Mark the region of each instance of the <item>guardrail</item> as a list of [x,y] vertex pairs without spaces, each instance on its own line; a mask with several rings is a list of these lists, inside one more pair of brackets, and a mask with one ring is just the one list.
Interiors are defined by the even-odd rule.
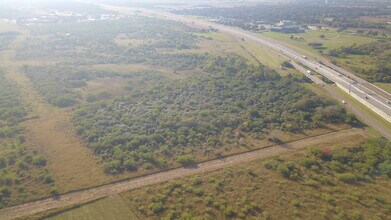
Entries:
[[370,103],[365,99],[355,94],[356,93],[349,92],[349,90],[338,83],[334,83],[336,84],[338,88],[342,89],[342,90],[350,95],[361,103],[363,104],[379,115],[386,120],[391,123],[391,116],[386,113]]

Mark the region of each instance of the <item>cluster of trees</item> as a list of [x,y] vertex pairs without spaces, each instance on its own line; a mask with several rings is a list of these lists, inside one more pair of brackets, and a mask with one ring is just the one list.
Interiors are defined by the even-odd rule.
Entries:
[[290,20],[298,22],[300,24],[323,24],[329,26],[343,28],[385,28],[385,24],[371,24],[360,21],[360,17],[367,16],[390,15],[391,13],[386,7],[379,5],[372,5],[373,7],[348,6],[334,5],[328,5],[310,4],[313,2],[304,4],[298,3],[281,4],[269,5],[261,4],[257,6],[222,7],[208,7],[193,9],[177,10],[176,13],[210,17],[219,19],[220,22],[227,25],[239,26],[246,29],[254,26],[253,24],[257,22],[274,23],[283,20]]
[[379,42],[375,42],[373,43],[358,45],[356,43],[349,46],[341,46],[340,48],[334,49],[330,49],[329,51],[329,55],[332,56],[339,57],[343,57],[347,54],[352,55],[372,55],[376,56],[383,51],[391,49],[391,44],[389,43],[384,44]]
[[12,138],[18,135],[22,130],[22,129],[19,125],[25,118],[27,114],[26,110],[23,105],[20,99],[19,95],[19,91],[17,88],[16,84],[8,80],[4,76],[4,72],[0,69],[0,138]]
[[200,154],[213,157],[213,150],[223,146],[237,146],[242,133],[251,133],[262,134],[271,129],[279,129],[291,132],[298,132],[308,128],[313,128],[321,126],[323,122],[330,123],[344,123],[348,118],[345,111],[330,100],[321,99],[289,78],[282,78],[275,71],[263,66],[257,67],[249,65],[240,57],[209,57],[200,68],[209,74],[205,76],[188,78],[171,82],[161,82],[139,92],[133,91],[132,96],[128,97],[117,98],[110,102],[90,104],[77,110],[74,114],[73,119],[78,133],[93,150],[95,154],[101,157],[105,163],[105,172],[115,174],[127,170],[134,170],[142,166],[147,169],[166,166],[171,160],[179,159],[176,156],[191,151],[193,155]]
[[309,43],[307,44],[315,49],[320,50],[326,49],[325,48],[323,43],[315,42],[311,42]]
[[362,29],[358,29],[357,31],[356,29],[356,34],[358,35],[362,35],[372,37],[376,37],[381,35],[383,38],[387,38],[387,34],[383,31],[382,33],[379,33],[379,31],[373,30],[369,30],[367,31]]
[[0,33],[0,51],[8,49],[10,44],[13,42],[19,33],[17,32],[4,32]]
[[57,193],[53,180],[45,168],[46,164],[46,159],[36,153],[26,148],[24,143],[23,130],[20,124],[27,117],[27,112],[20,98],[20,93],[16,84],[4,77],[4,72],[0,71],[0,148],[0,208],[10,205],[15,204],[15,197],[11,195],[16,194],[23,198],[30,196],[33,190],[28,184],[34,183],[43,188],[42,196],[48,189],[53,193]]
[[333,149],[326,147],[322,149],[318,148],[311,148],[308,156],[292,161],[284,161],[277,158],[265,164],[266,168],[274,169],[285,177],[290,179],[303,182],[305,184],[313,186],[326,185],[336,185],[339,181],[344,183],[353,184],[359,182],[371,180],[375,177],[381,175],[391,178],[391,162],[389,159],[391,156],[391,143],[385,139],[380,138],[371,139],[362,145],[354,148]]
[[372,60],[373,68],[364,68],[357,66],[352,67],[355,71],[359,73],[369,81],[374,82],[380,82],[391,83],[391,65],[389,61],[391,56],[391,40],[381,40],[367,44],[360,45],[354,44],[350,46],[343,46],[339,48],[335,49],[330,49],[327,55],[340,58],[345,58],[349,55],[359,55],[367,57]]
[[362,74],[368,81],[374,82],[378,82],[391,83],[391,68],[390,63],[382,62],[380,63],[378,63],[374,68],[366,69],[358,69],[358,72]]

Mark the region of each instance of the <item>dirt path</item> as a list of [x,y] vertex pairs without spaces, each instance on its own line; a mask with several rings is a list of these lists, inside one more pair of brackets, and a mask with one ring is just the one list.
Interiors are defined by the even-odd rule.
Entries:
[[[61,192],[69,192],[69,191],[103,184],[109,182],[111,178],[103,173],[103,169],[98,160],[87,147],[83,146],[82,142],[77,136],[75,129],[70,120],[70,112],[65,109],[57,108],[47,103],[34,88],[27,76],[20,72],[20,68],[27,62],[15,60],[15,50],[9,50],[0,52],[1,60],[0,67],[5,69],[7,77],[18,83],[21,89],[22,96],[26,104],[31,110],[31,114],[38,118],[29,120],[24,123],[26,130],[27,144],[35,149],[47,158],[47,166]],[[26,35],[22,35],[14,41],[14,46],[20,43]]]
[[309,146],[323,144],[328,145],[349,138],[359,138],[364,135],[364,131],[360,129],[349,129],[309,138],[285,144],[270,147],[223,158],[201,163],[197,166],[193,168],[180,168],[123,181],[94,188],[61,195],[59,199],[50,198],[24,204],[0,210],[0,219],[6,220],[30,216],[34,214],[62,207],[85,202],[115,194],[149,185],[156,184],[182,177],[208,172],[227,167],[275,155],[305,148]]

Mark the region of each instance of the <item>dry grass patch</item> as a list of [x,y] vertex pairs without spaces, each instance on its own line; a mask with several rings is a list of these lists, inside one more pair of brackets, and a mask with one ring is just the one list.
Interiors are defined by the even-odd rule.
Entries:
[[20,73],[15,68],[9,70],[8,77],[16,81],[21,86],[23,98],[32,111],[36,118],[25,122],[27,141],[28,146],[32,146],[36,150],[47,158],[47,167],[52,174],[59,188],[60,192],[65,192],[78,189],[97,185],[109,182],[111,178],[103,173],[103,170],[97,158],[93,155],[91,151],[83,145],[81,140],[77,137],[76,132],[70,120],[69,116],[70,110],[64,109],[60,109],[46,103],[34,89],[27,77]]

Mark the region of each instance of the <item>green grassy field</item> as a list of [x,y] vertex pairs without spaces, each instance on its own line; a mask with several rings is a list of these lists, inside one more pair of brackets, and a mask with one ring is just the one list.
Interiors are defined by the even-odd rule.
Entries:
[[62,213],[46,218],[48,220],[106,220],[110,219],[121,220],[133,220],[138,219],[125,202],[118,194],[114,196],[105,198],[82,206],[77,208],[72,209]]
[[[292,34],[287,34],[275,32],[267,32],[261,33],[261,35],[275,39],[295,46],[308,51],[319,53],[317,50],[308,45],[308,43],[315,42],[323,43],[324,46],[330,49],[333,48],[338,48],[342,46],[350,45],[355,43],[358,44],[364,44],[369,43],[376,40],[376,39],[368,37],[360,36],[356,36],[346,32],[338,32],[334,29],[330,29],[314,30],[309,30],[304,33]],[[298,38],[302,37],[305,40],[299,41],[301,40],[289,39],[292,35]],[[321,40],[320,35],[324,35],[326,37]]]
[[391,93],[391,84],[387,83],[373,83],[382,89],[390,93]]

